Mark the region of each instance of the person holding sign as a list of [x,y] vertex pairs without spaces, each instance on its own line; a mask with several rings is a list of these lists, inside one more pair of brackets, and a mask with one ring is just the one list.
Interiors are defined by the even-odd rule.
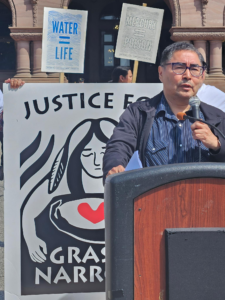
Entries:
[[[152,99],[136,103],[130,105],[121,116],[120,121],[108,143],[103,161],[104,180],[108,175],[123,172],[134,152],[138,150],[141,161],[144,167],[176,163],[185,163],[198,161],[199,156],[198,139],[201,143],[201,162],[225,162],[225,140],[212,131],[209,126],[198,121],[193,123],[187,119],[184,121],[179,121],[176,116],[178,112],[186,112],[192,116],[192,110],[189,104],[189,99],[197,94],[204,81],[205,77],[206,64],[200,52],[191,44],[187,42],[178,42],[169,46],[163,51],[160,65],[158,69],[160,81],[163,83],[163,91]],[[220,110],[214,107],[201,102],[200,107],[200,119],[209,122],[225,133],[225,114]]]

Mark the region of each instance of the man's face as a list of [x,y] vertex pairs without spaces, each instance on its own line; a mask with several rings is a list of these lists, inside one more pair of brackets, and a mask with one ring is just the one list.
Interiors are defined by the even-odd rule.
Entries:
[[132,79],[133,77],[132,72],[133,71],[129,70],[126,76],[127,77],[125,77],[121,75],[120,74],[119,83],[132,83]]
[[[159,66],[159,80],[163,83],[164,87],[164,92],[166,97],[174,98],[182,100],[187,100],[194,95],[196,95],[198,90],[202,85],[205,78],[205,70],[202,75],[198,77],[191,75],[189,68],[181,75],[175,74],[172,69],[172,65],[167,65],[163,67]],[[197,54],[195,52],[188,50],[182,50],[180,51],[176,51],[168,62],[169,63],[184,63],[188,68],[191,65],[197,65],[201,66],[202,65]]]

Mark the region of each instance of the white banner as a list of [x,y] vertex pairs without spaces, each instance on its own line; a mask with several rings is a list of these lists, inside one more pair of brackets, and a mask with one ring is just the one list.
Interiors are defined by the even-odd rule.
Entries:
[[5,300],[19,299],[40,300],[70,300],[74,293],[76,300],[105,300],[105,285],[104,274],[105,262],[104,227],[104,209],[102,175],[102,160],[107,142],[124,109],[132,102],[149,98],[160,92],[163,84],[26,84],[17,91],[11,89],[5,83],[4,88],[4,146],[5,204]]
[[128,4],[123,3],[123,5],[118,34],[116,49],[115,53],[115,57],[134,60],[151,63],[155,63],[158,47],[162,24],[164,10],[141,6]]
[[42,49],[42,72],[54,72],[77,73],[84,73],[84,68],[85,46],[86,41],[87,19],[87,11],[83,11],[62,9],[49,8],[45,7],[44,10],[43,26]]

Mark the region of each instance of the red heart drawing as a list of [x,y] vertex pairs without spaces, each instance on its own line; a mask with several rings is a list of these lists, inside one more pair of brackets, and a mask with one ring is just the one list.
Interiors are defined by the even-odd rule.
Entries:
[[81,203],[78,207],[78,211],[80,215],[94,224],[96,224],[104,220],[104,202],[100,204],[96,210],[93,210],[88,203]]

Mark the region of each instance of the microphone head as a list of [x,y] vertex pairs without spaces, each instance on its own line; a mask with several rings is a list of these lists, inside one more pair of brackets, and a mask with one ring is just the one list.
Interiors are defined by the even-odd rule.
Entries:
[[185,120],[185,118],[186,114],[183,112],[179,112],[177,115],[178,120]]
[[200,102],[201,102],[197,95],[194,96],[189,99],[189,105],[192,106],[200,106]]

